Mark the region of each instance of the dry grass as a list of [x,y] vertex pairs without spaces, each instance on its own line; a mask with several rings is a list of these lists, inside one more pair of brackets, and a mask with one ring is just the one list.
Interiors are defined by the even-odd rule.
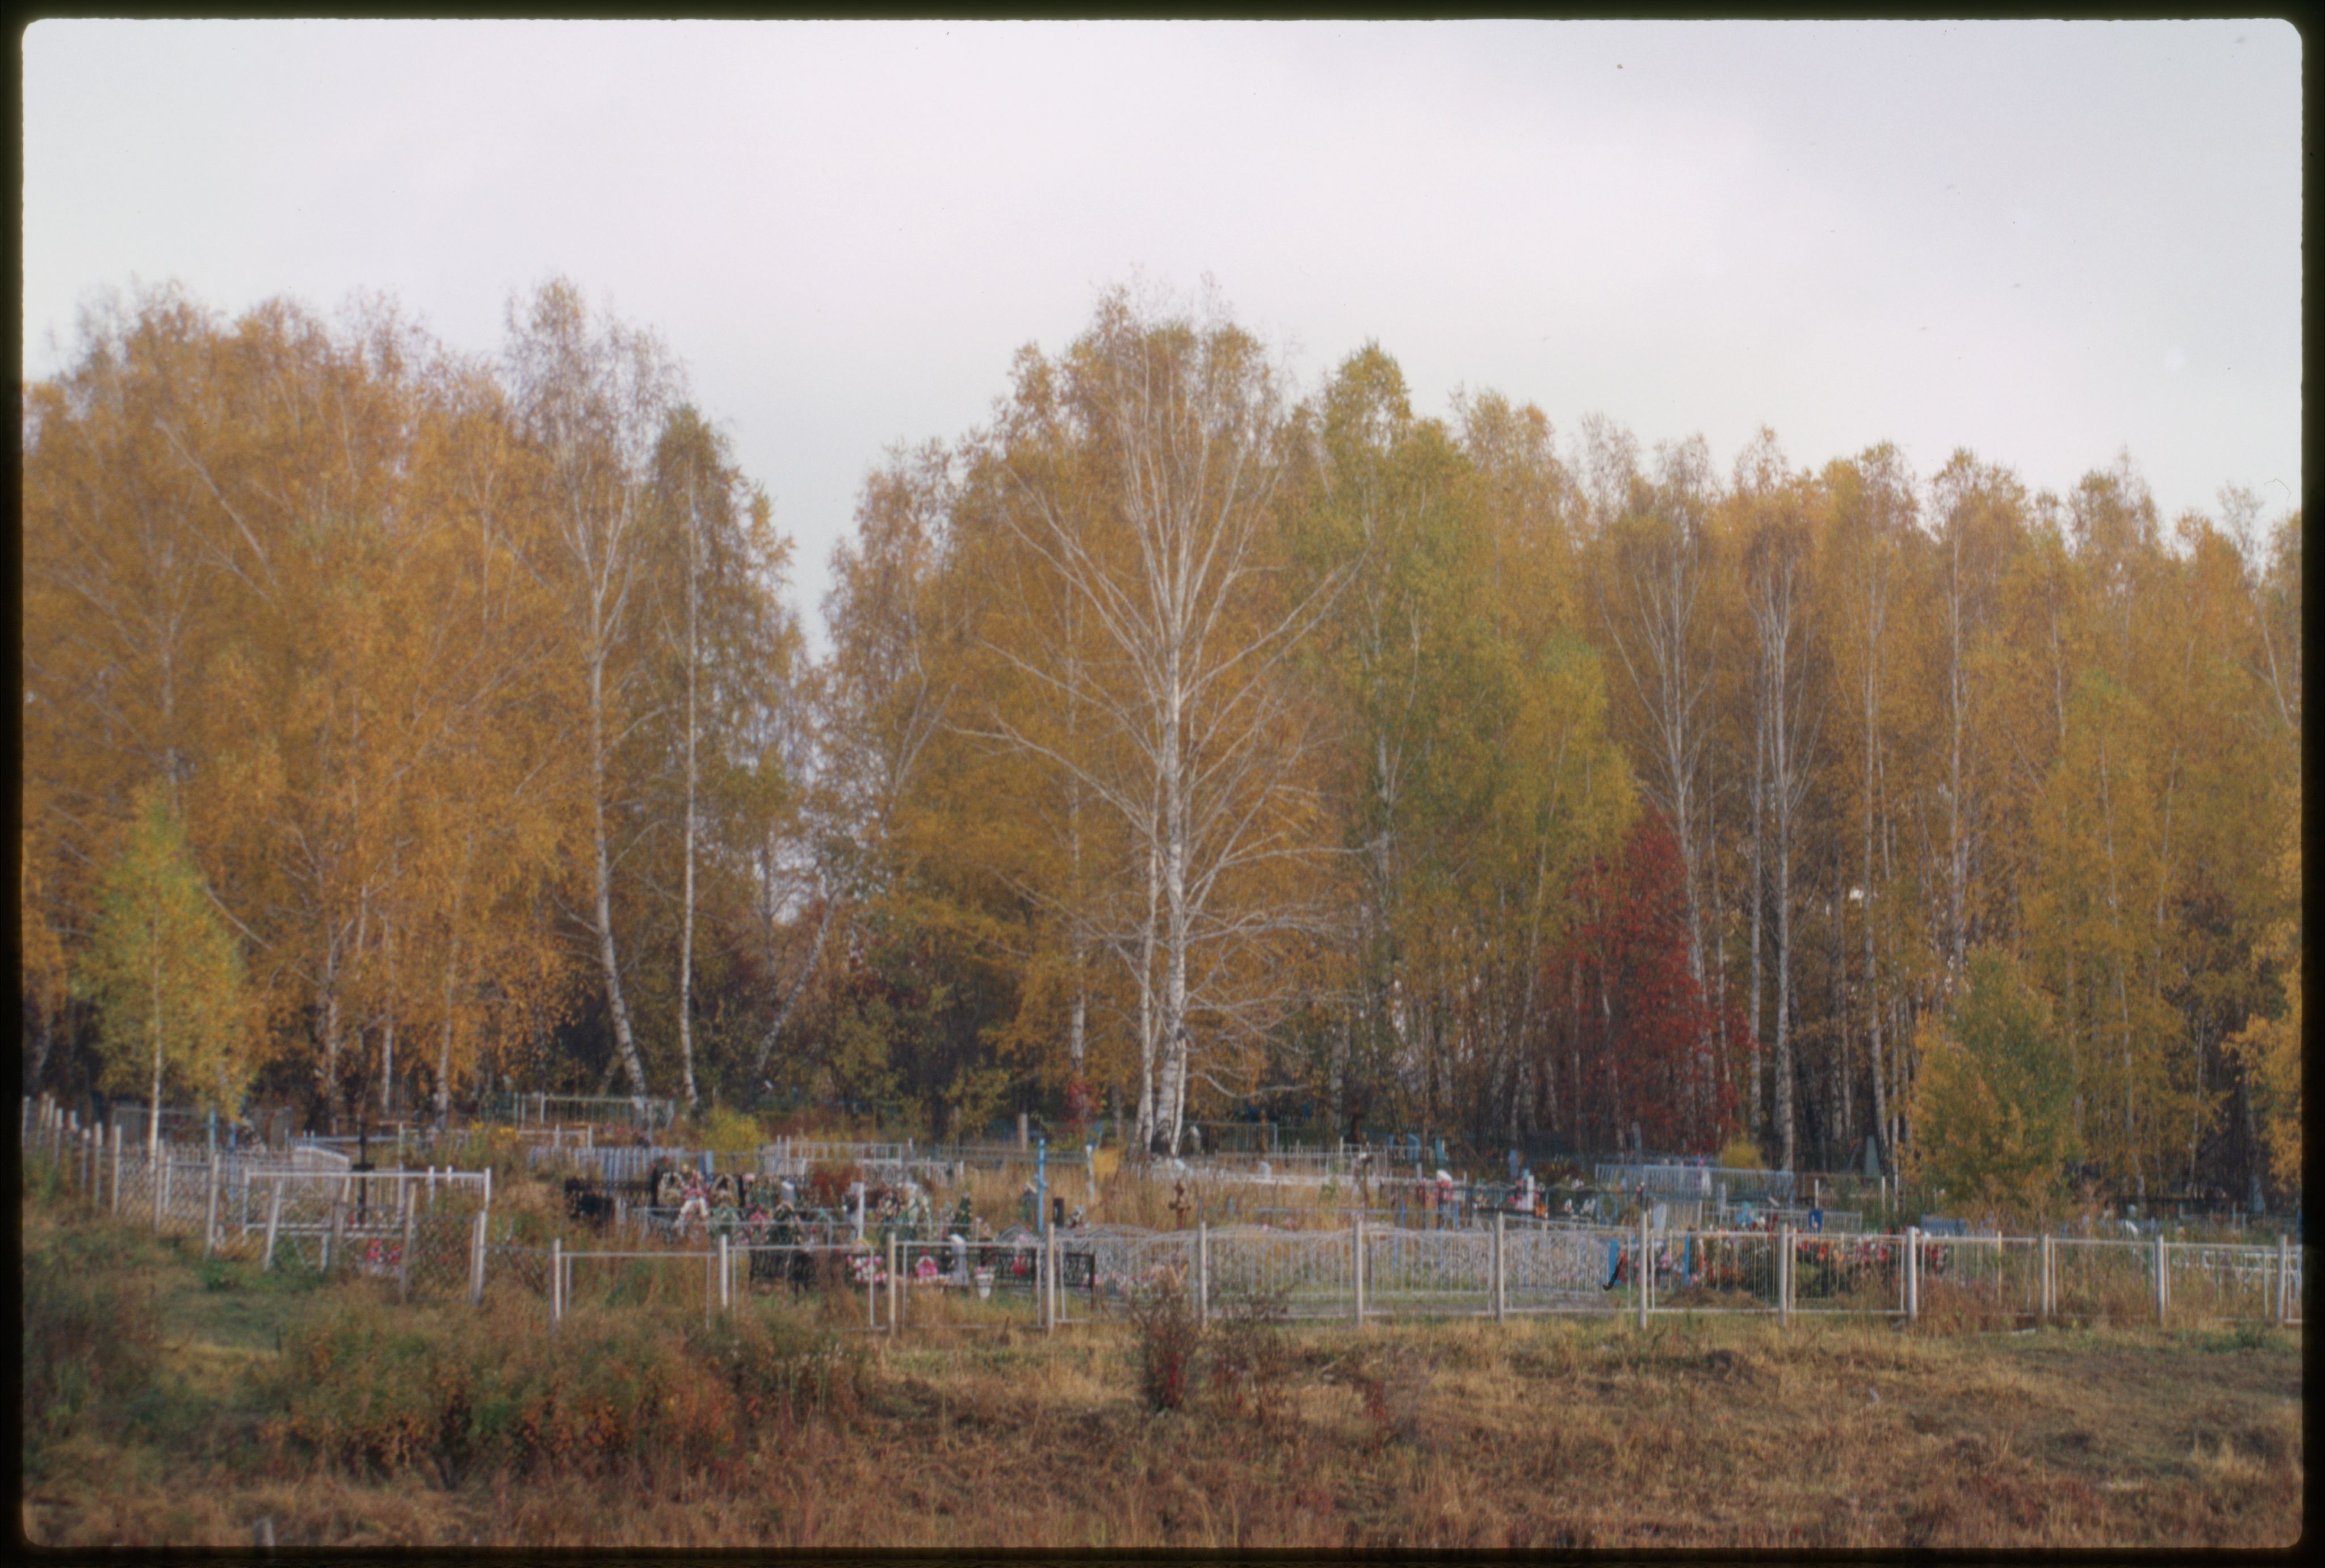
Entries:
[[[1044,1338],[968,1310],[890,1343],[756,1305],[771,1321],[740,1340],[703,1330],[700,1314],[643,1305],[629,1318],[583,1314],[550,1342],[535,1302],[394,1311],[364,1287],[299,1288],[29,1201],[22,1211],[28,1268],[72,1267],[94,1297],[140,1298],[159,1324],[156,1362],[111,1365],[26,1453],[23,1529],[43,1545],[246,1544],[263,1517],[281,1544],[1180,1547],[1498,1546],[2224,1546],[2290,1545],[2303,1527],[2301,1340],[2276,1333],[1902,1333],[1886,1325],[1667,1319],[1651,1326],[1556,1321],[1292,1328],[1267,1379],[1199,1381],[1181,1410],[1149,1413],[1128,1330],[1103,1324]],[[449,1475],[404,1407],[367,1415],[411,1441],[366,1450],[332,1392],[404,1364],[493,1379],[509,1400],[557,1390],[570,1446],[477,1448]],[[864,1358],[846,1396],[798,1397],[785,1370],[837,1343]],[[625,1412],[625,1437],[583,1440],[592,1399]],[[49,1353],[51,1324],[26,1319],[26,1360]]]

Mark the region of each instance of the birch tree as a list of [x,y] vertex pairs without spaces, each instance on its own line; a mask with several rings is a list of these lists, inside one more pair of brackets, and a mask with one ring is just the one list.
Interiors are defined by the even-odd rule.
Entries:
[[616,848],[609,814],[630,780],[619,776],[617,757],[651,693],[638,681],[639,598],[652,453],[678,386],[677,371],[654,337],[593,311],[574,284],[556,279],[509,310],[506,367],[517,427],[536,456],[541,503],[551,523],[553,555],[537,568],[555,579],[568,615],[570,654],[579,678],[591,862],[591,908],[584,918],[596,948],[616,1060],[641,1107],[649,1089],[624,987],[615,919]]

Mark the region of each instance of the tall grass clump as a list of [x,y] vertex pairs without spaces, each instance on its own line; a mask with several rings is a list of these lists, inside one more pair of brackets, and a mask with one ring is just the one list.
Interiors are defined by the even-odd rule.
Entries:
[[1168,1271],[1131,1293],[1127,1312],[1133,1329],[1132,1351],[1139,1398],[1151,1412],[1182,1409],[1199,1388],[1207,1388],[1228,1411],[1239,1415],[1271,1415],[1292,1359],[1284,1331],[1289,1315],[1283,1292],[1224,1291],[1213,1299],[1207,1324],[1181,1276]]
[[23,1277],[23,1346],[22,1416],[27,1467],[88,1416],[121,1416],[152,1384],[161,1359],[162,1339],[160,1315],[150,1291],[137,1288],[110,1271],[77,1267],[39,1266],[29,1257]]
[[712,1325],[650,1311],[576,1311],[553,1334],[540,1332],[537,1319],[456,1311],[416,1320],[375,1299],[348,1296],[288,1333],[264,1397],[279,1413],[268,1431],[281,1459],[310,1458],[362,1476],[416,1470],[449,1487],[478,1470],[528,1478],[626,1476],[662,1485],[722,1468],[746,1453],[759,1433],[859,1407],[865,1374],[860,1355],[843,1351],[828,1336],[761,1314],[734,1314]]

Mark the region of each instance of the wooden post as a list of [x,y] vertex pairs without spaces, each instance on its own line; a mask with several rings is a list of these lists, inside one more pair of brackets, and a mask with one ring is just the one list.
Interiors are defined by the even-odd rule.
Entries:
[[893,1335],[898,1332],[901,1282],[899,1277],[901,1249],[901,1240],[893,1234],[889,1237],[887,1266],[888,1296],[888,1333]]
[[487,1212],[481,1210],[474,1217],[471,1244],[470,1297],[472,1304],[481,1304],[485,1287]]
[[2160,1325],[2167,1322],[2169,1296],[2167,1242],[2160,1231],[2156,1238],[2154,1250],[2155,1296]]
[[2053,1319],[2057,1312],[2055,1239],[2046,1231],[2042,1238],[2042,1312],[2045,1322]]
[[1352,1237],[1352,1258],[1356,1324],[1361,1329],[1365,1321],[1365,1268],[1366,1253],[1364,1216],[1360,1212],[1356,1218]]
[[214,1152],[210,1158],[207,1179],[204,1257],[214,1256],[217,1249],[217,1219],[219,1191],[219,1166],[218,1158]]
[[1199,1324],[1207,1324],[1209,1317],[1209,1250],[1207,1222],[1199,1221],[1196,1238],[1195,1278],[1197,1299],[1197,1317]]
[[2288,1234],[2280,1232],[2275,1269],[2276,1297],[2274,1308],[2274,1320],[2281,1325],[2289,1322],[2290,1297],[2290,1242]]
[[265,1233],[265,1240],[262,1263],[262,1271],[269,1271],[273,1268],[282,1206],[282,1179],[278,1175],[273,1182]]
[[1506,1252],[1505,1215],[1498,1211],[1495,1216],[1492,1248],[1493,1317],[1496,1324],[1505,1323],[1506,1316]]
[[550,1312],[552,1330],[560,1324],[563,1314],[563,1294],[564,1276],[561,1238],[552,1238],[552,1243],[550,1273]]
[[343,1198],[332,1203],[329,1230],[324,1240],[322,1271],[328,1275],[335,1254],[342,1250],[339,1244],[343,1234],[347,1205]]

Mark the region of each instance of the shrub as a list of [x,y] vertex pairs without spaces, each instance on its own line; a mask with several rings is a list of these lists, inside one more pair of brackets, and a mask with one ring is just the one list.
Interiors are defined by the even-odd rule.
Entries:
[[1722,1148],[1718,1158],[1718,1164],[1724,1167],[1737,1169],[1763,1169],[1764,1161],[1759,1147],[1754,1139],[1745,1135],[1728,1140]]
[[853,1162],[836,1164],[819,1163],[811,1166],[806,1176],[802,1197],[811,1205],[829,1209],[843,1206],[851,1185],[863,1179],[861,1168]]
[[1158,1411],[1181,1409],[1193,1388],[1201,1349],[1202,1329],[1179,1276],[1167,1271],[1155,1280],[1131,1291],[1127,1309],[1135,1331],[1135,1352],[1140,1397],[1150,1410]]
[[731,1107],[718,1106],[711,1108],[700,1120],[697,1135],[699,1148],[717,1152],[749,1152],[757,1148],[764,1139],[759,1122],[749,1114]]

